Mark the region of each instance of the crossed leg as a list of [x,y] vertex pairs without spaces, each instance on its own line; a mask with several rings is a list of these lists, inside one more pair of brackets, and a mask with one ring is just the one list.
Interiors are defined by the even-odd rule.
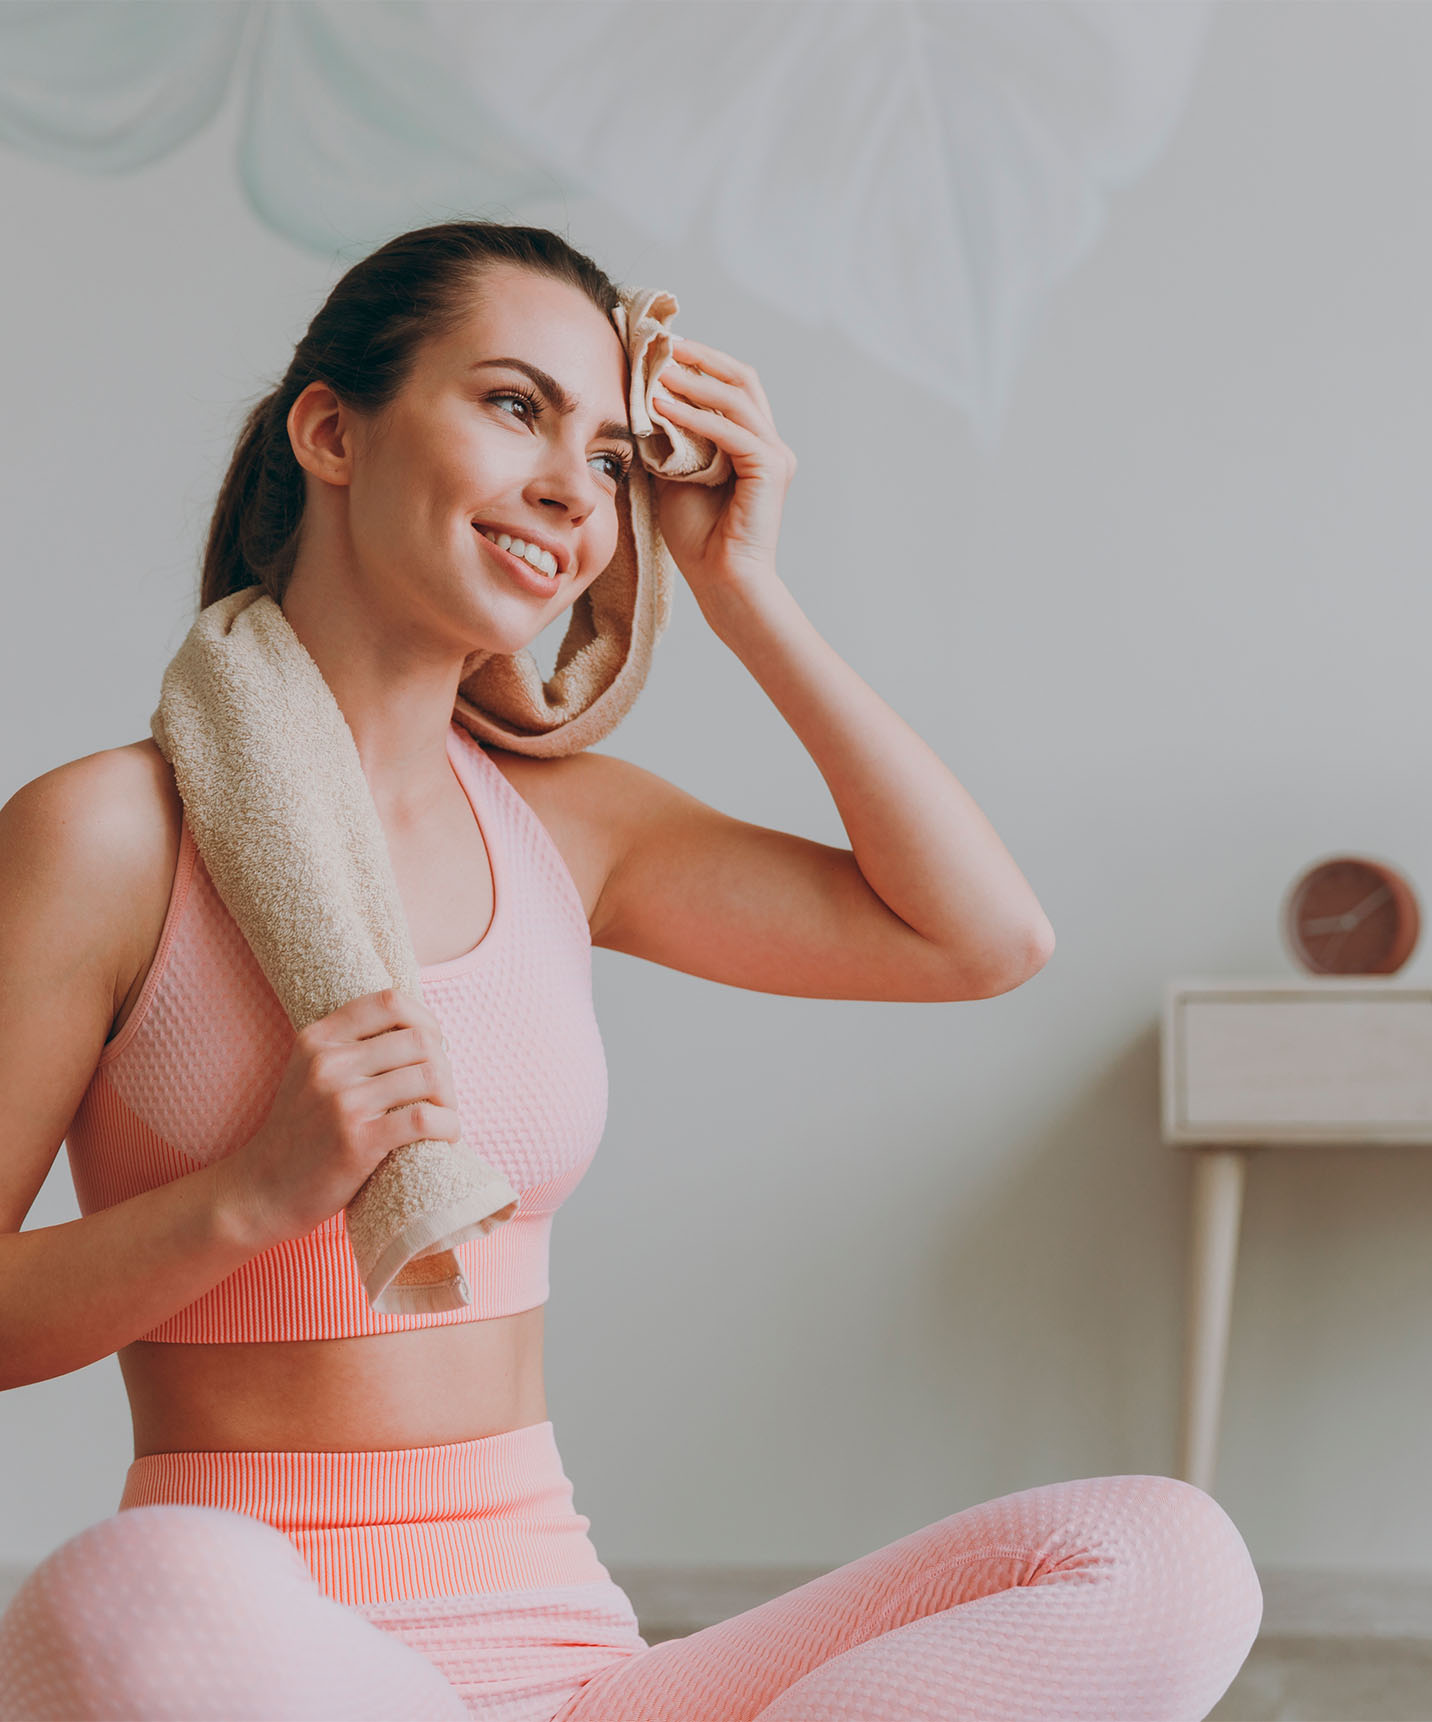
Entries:
[[[1168,1477],[1135,1475],[1078,1480],[1031,1488],[953,1514],[767,1603],[688,1637],[640,1650],[604,1667],[540,1722],[1068,1722],[1201,1722],[1241,1667],[1261,1623],[1262,1595],[1245,1543],[1223,1509],[1203,1491]],[[0,1722],[139,1722],[393,1722],[469,1722],[471,1713],[451,1682],[423,1652],[322,1593],[289,1539],[259,1519],[215,1508],[154,1505],[113,1515],[64,1542],[28,1578],[0,1621]]]
[[1078,1480],[1031,1488],[958,1512],[762,1605],[682,1639],[666,1641],[598,1673],[558,1711],[552,1722],[948,1722],[1201,1722],[1230,1684],[1256,1638],[1262,1614],[1262,1592],[1245,1542],[1221,1506],[1195,1486],[1161,1475],[1129,1475]]

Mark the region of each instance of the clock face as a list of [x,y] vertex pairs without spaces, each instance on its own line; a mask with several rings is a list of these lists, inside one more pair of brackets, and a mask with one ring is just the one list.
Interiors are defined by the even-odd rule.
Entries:
[[1292,887],[1284,909],[1284,934],[1294,957],[1311,972],[1326,974],[1390,974],[1401,968],[1411,955],[1420,934],[1420,916],[1416,897],[1408,881],[1386,864],[1358,857],[1337,857],[1312,866]]

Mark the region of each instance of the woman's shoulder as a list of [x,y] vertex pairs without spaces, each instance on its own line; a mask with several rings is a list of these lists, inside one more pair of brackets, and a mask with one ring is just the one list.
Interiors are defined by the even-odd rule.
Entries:
[[177,857],[182,808],[172,770],[151,737],[99,751],[56,765],[18,788],[0,811],[7,835],[30,846],[53,851],[53,859],[78,869],[90,868],[94,883],[116,879],[132,890],[155,865]]
[[110,976],[116,1013],[123,1014],[140,988],[161,936],[179,853],[182,806],[170,767],[151,737],[62,762],[21,786],[0,809],[0,870],[9,886],[27,880],[23,890],[29,916],[69,929],[83,940],[91,967]]

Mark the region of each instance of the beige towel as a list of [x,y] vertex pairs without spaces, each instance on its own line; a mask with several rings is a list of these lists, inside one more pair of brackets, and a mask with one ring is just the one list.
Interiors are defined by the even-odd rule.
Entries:
[[[356,997],[392,985],[420,999],[420,978],[382,827],[351,731],[320,670],[274,602],[254,586],[227,595],[202,610],[166,670],[150,732],[172,767],[194,841],[213,882],[296,1030]],[[672,294],[635,288],[625,294],[616,318],[631,359],[630,416],[640,455],[619,508],[621,533],[613,560],[577,600],[552,677],[544,686],[531,654],[475,654],[465,665],[453,715],[477,738],[517,752],[550,755],[577,751],[610,732],[635,699],[669,610],[672,571],[656,520],[648,473],[709,484],[724,483],[732,471],[725,453],[660,421],[649,406],[655,374],[671,353]],[[462,1142],[420,1140],[396,1149],[369,1177],[345,1209],[348,1233],[371,1306],[383,1313],[420,1313],[461,1307],[472,1297],[453,1246],[510,1218],[519,1199],[504,1176]]]
[[[357,997],[392,985],[420,999],[420,979],[383,831],[352,732],[318,667],[274,601],[254,585],[203,608],[165,672],[150,731],[173,768],[192,834],[213,882],[296,1030]],[[383,1161],[346,1208],[348,1232],[370,1302],[384,1314],[456,1308],[470,1301],[470,1290],[451,1246],[510,1217],[518,1198],[504,1177],[463,1143],[423,1140],[401,1147]]]

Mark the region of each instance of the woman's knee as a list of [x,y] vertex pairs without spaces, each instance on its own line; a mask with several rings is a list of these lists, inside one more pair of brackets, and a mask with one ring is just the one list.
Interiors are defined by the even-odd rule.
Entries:
[[155,1681],[183,1655],[185,1635],[223,1621],[236,1591],[270,1584],[283,1593],[298,1551],[272,1527],[220,1509],[156,1505],[122,1512],[90,1525],[55,1548],[27,1576],[0,1619],[0,1722],[22,1717],[161,1714],[149,1707]]
[[185,1719],[242,1716],[273,1718],[429,1719],[451,1722],[465,1713],[456,1691],[428,1658],[327,1597],[290,1540],[266,1522],[222,1509],[159,1504],[127,1510],[88,1527],[56,1548],[27,1578],[0,1621],[0,1722],[39,1717]]
[[1150,1475],[1119,1478],[1128,1493],[1121,1533],[1138,1543],[1137,1561],[1146,1576],[1155,1573],[1176,1597],[1178,1607],[1187,1619],[1216,1618],[1224,1631],[1250,1648],[1262,1621],[1263,1595],[1251,1554],[1237,1526],[1219,1502],[1198,1486],[1170,1476]]
[[276,1528],[258,1519],[224,1509],[176,1504],[158,1504],[124,1510],[89,1526],[60,1544],[28,1576],[19,1596],[28,1590],[56,1598],[82,1596],[97,1591],[110,1598],[134,1587],[157,1604],[166,1596],[192,1600],[196,1586],[206,1590],[231,1579],[241,1582],[256,1571],[267,1578],[313,1582],[308,1568],[294,1545]]
[[262,1521],[227,1510],[197,1506],[158,1504],[123,1511],[90,1525],[55,1548],[27,1576],[0,1619],[0,1662],[19,1645],[48,1646],[52,1654],[83,1656],[86,1646],[128,1644],[131,1652],[176,1638],[199,1621],[284,1610],[318,1588],[297,1549],[282,1533]]

